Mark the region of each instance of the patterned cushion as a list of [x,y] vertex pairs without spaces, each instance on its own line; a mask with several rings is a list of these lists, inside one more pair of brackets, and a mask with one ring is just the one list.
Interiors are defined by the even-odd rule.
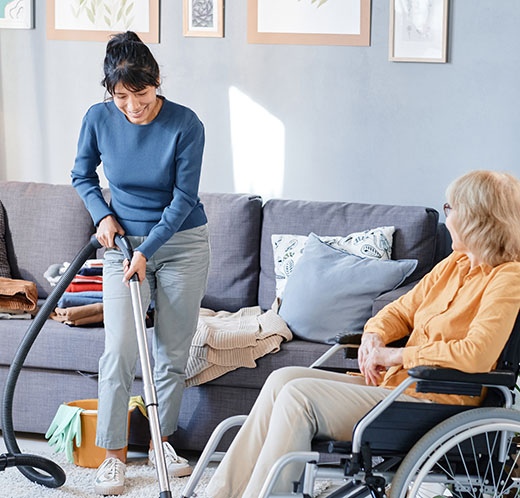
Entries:
[[[353,233],[345,237],[339,236],[320,236],[321,241],[335,248],[357,256],[385,260],[391,259],[392,237],[395,230],[394,227],[379,227],[374,229]],[[281,298],[287,281],[298,261],[303,253],[308,237],[303,235],[273,234],[271,238],[273,249],[276,283],[276,297]]]
[[11,278],[11,273],[9,264],[8,259],[6,246],[5,239],[5,210],[3,205],[0,201],[0,277]]

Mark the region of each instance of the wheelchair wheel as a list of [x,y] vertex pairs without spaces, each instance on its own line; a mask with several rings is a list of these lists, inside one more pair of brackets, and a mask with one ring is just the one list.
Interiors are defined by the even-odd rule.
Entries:
[[477,408],[453,416],[438,425],[425,434],[412,448],[402,462],[392,481],[389,494],[390,498],[427,498],[457,497],[461,498],[520,497],[520,455],[515,438],[520,434],[520,412],[501,408]]

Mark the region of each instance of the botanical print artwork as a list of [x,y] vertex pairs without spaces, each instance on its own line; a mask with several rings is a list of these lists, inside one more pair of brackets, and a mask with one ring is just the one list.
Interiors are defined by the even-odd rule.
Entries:
[[192,5],[192,26],[195,28],[209,28],[214,27],[214,0],[193,0]]
[[118,1],[110,0],[72,0],[70,7],[75,18],[78,19],[82,16],[86,16],[93,26],[105,26],[109,29],[122,24],[126,30],[133,23],[135,12],[135,2],[132,0],[122,0]]
[[391,60],[435,62],[446,62],[447,19],[448,11],[448,0],[392,0],[391,13],[390,54]]
[[25,0],[0,0],[0,18],[5,19],[19,19],[23,18],[24,14],[24,6]]
[[401,0],[401,7],[404,14],[404,21],[403,26],[408,40],[421,41],[432,37],[432,26],[431,26],[433,11],[432,0]]
[[0,0],[0,28],[23,28],[28,29],[32,27],[32,0]]
[[57,29],[112,31],[125,31],[130,29],[139,32],[146,32],[149,28],[149,0],[55,0],[55,10],[56,16],[55,21]]

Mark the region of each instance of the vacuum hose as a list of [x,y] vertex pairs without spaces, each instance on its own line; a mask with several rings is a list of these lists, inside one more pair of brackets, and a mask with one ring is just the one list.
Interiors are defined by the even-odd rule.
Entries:
[[[51,313],[56,307],[58,301],[86,260],[101,246],[96,237],[92,236],[89,243],[79,252],[50,295],[45,301],[23,338],[16,352],[10,367],[4,391],[1,418],[4,441],[9,453],[0,455],[0,472],[7,467],[16,466],[22,474],[32,481],[50,488],[60,487],[66,481],[66,476],[62,468],[52,461],[35,455],[21,454],[15,438],[12,416],[13,400],[15,387],[24,362],[31,347]],[[41,474],[36,468],[45,471],[50,475]]]

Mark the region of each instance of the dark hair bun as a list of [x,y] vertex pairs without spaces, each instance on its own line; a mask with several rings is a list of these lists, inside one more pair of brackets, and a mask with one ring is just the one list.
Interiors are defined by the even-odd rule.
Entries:
[[142,41],[137,34],[131,31],[114,35],[107,44],[106,53],[104,64],[104,72],[105,76],[102,83],[111,95],[114,93],[114,89],[117,84],[121,83],[127,88],[134,91],[140,91],[149,86],[153,86],[158,87],[160,83],[160,76],[159,67],[148,47]]
[[139,37],[136,33],[131,31],[120,33],[113,35],[107,45],[106,52],[108,53],[121,48],[121,45],[132,43],[139,43],[143,44],[142,40]]

